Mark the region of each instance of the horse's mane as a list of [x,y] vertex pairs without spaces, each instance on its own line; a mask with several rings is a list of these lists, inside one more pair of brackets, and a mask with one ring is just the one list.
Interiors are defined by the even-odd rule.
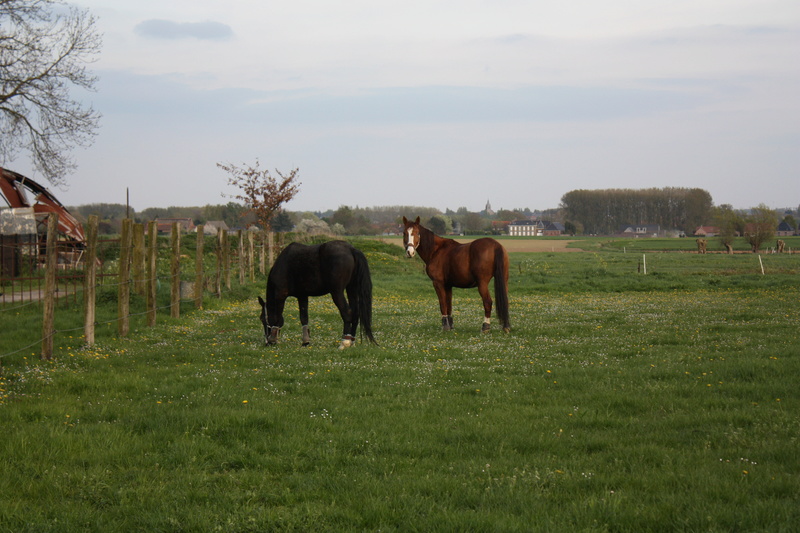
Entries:
[[435,236],[434,232],[420,225],[419,224],[420,236],[420,248],[427,250],[433,250],[435,245]]

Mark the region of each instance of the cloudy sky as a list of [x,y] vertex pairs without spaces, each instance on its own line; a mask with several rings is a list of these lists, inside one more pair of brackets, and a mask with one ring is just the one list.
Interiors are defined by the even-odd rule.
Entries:
[[[414,205],[480,211],[488,199],[494,208],[557,208],[563,193],[580,188],[700,187],[709,191],[717,205],[795,207],[800,203],[800,8],[798,0],[402,0],[301,0],[260,2],[241,0],[80,0],[97,18],[105,46],[93,70],[100,76],[97,93],[86,96],[104,116],[94,146],[76,152],[79,168],[66,191],[53,190],[66,205],[99,202],[124,203],[127,187],[133,208],[226,203],[232,191],[216,163],[253,164],[285,172],[299,167],[301,189],[289,210],[323,210],[349,206]],[[26,173],[22,157],[11,168]]]

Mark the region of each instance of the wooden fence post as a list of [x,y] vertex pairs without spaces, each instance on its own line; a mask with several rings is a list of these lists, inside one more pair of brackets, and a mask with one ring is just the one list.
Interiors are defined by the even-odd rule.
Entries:
[[260,274],[264,275],[266,271],[266,238],[265,240],[266,232],[259,232],[259,240],[258,238],[260,244],[259,249],[259,265]]
[[148,231],[149,241],[148,256],[146,265],[147,287],[146,297],[147,315],[147,325],[151,327],[156,325],[156,307],[157,285],[157,271],[156,267],[157,251],[158,246],[157,239],[157,226],[154,220],[148,223]]
[[249,278],[251,284],[255,281],[255,271],[254,248],[254,231],[247,231],[248,249],[248,266]]
[[87,245],[85,257],[84,277],[84,334],[87,346],[93,346],[95,342],[96,293],[96,277],[97,267],[96,263],[97,253],[97,239],[99,220],[98,215],[89,215],[87,223]]
[[214,279],[214,291],[218,298],[221,298],[221,288],[223,267],[222,246],[222,240],[223,230],[218,230],[216,239],[216,271]]
[[170,316],[177,319],[180,315],[180,227],[178,223],[173,223],[171,229],[171,244],[172,250],[171,273],[171,293]]
[[274,232],[270,231],[268,233],[268,245],[269,265],[270,269],[274,263]]
[[52,359],[55,332],[54,321],[56,282],[57,258],[57,241],[58,215],[55,213],[51,213],[48,218],[48,225],[46,247],[45,280],[45,289],[43,307],[44,311],[43,320],[43,334],[41,354],[41,359],[46,360]]
[[238,242],[237,245],[238,269],[239,273],[239,284],[244,286],[245,282],[245,273],[246,263],[244,252],[244,236],[242,230],[238,230],[237,233]]
[[141,295],[145,295],[145,246],[144,225],[140,223],[134,223],[133,228],[133,246],[132,267],[133,289],[136,294]]
[[228,239],[228,231],[223,229],[221,239],[223,262],[223,271],[225,286],[227,290],[231,289],[230,255]]
[[194,296],[195,302],[195,307],[198,309],[203,309],[204,272],[204,225],[197,225],[196,232],[196,247],[195,270]]
[[125,337],[129,332],[130,300],[130,268],[132,219],[123,219],[120,242],[119,274],[118,281],[118,333],[121,337]]

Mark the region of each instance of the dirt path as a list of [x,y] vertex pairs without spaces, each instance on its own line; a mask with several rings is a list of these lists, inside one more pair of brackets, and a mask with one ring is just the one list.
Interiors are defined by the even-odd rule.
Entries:
[[[573,241],[567,240],[545,240],[533,238],[527,239],[516,239],[503,239],[498,241],[506,248],[507,252],[581,252],[582,250],[578,248],[566,248]],[[402,237],[382,237],[380,240],[387,243],[394,244],[402,247]],[[476,239],[474,238],[462,237],[455,240],[466,243]]]

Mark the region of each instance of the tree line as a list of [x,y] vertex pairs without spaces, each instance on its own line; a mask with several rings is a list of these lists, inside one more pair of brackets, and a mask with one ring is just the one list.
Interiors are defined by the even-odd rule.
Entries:
[[575,233],[608,235],[617,233],[623,225],[658,225],[665,230],[681,230],[691,235],[696,228],[711,221],[713,202],[710,193],[700,188],[649,188],[647,189],[622,189],[574,190],[563,195],[560,206],[565,220],[565,226],[572,228]]

